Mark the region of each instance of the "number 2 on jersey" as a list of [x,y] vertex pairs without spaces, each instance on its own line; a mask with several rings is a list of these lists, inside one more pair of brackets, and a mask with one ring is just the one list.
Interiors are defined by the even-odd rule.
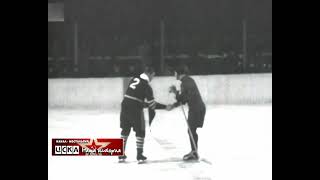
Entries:
[[133,82],[134,81],[132,84],[131,83],[129,87],[133,89],[136,89],[136,85],[140,83],[140,79],[138,78],[134,78]]

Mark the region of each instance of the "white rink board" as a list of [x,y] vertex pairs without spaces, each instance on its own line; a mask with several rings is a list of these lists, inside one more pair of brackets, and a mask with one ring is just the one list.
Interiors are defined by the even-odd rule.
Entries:
[[[123,92],[125,91],[124,78],[89,78],[85,79],[48,79],[48,93],[49,107],[60,107],[75,108],[79,107],[90,108],[100,108],[104,109],[113,108],[119,108],[123,97]],[[206,104],[257,104],[272,103],[272,74],[244,74],[240,75],[219,75],[197,76],[192,76],[195,80],[202,96]],[[179,83],[173,76],[171,77],[155,77],[151,83],[156,101],[163,103],[171,103],[175,101],[173,95],[168,93],[168,90],[171,85],[176,85],[179,90]]]
[[86,108],[120,108],[120,103],[123,97],[123,82],[122,78],[81,78],[77,79],[48,79],[48,106],[51,107],[75,108],[79,107]]

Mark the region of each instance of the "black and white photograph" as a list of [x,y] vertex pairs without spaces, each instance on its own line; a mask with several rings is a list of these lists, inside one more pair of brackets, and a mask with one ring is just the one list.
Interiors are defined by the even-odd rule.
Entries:
[[141,180],[272,180],[272,0],[48,0],[48,180],[88,179]]

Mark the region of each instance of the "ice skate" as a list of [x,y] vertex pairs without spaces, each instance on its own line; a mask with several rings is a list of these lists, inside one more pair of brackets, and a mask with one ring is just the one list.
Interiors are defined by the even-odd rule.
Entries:
[[137,158],[138,164],[144,163],[147,159],[147,157],[146,157],[142,154],[143,150],[139,148],[137,150]]
[[123,156],[118,156],[119,162],[119,163],[124,162],[126,162],[124,161],[128,158],[127,157],[126,155],[121,155]]
[[138,153],[137,158],[138,161],[141,160],[143,161],[147,159],[147,157],[143,156],[145,155],[139,154]]
[[195,151],[191,151],[191,152],[187,154],[184,156],[183,155],[183,160],[186,161],[199,160],[199,156],[197,152]]

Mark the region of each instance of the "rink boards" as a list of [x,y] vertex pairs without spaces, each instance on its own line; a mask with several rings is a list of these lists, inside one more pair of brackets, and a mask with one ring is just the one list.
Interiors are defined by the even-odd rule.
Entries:
[[[69,79],[48,79],[48,107],[51,108],[55,107],[72,108],[99,108],[108,109],[119,108],[122,100],[125,89],[127,88],[128,78],[71,78]],[[253,74],[231,75],[218,75],[192,76],[195,80],[202,95],[203,99],[206,104],[257,104],[272,103],[272,73],[266,74]],[[163,103],[171,103],[175,101],[173,95],[168,93],[168,90],[171,85],[175,85],[179,88],[179,82],[172,76],[168,77],[155,77],[151,84],[154,91],[154,95],[157,101]]]

